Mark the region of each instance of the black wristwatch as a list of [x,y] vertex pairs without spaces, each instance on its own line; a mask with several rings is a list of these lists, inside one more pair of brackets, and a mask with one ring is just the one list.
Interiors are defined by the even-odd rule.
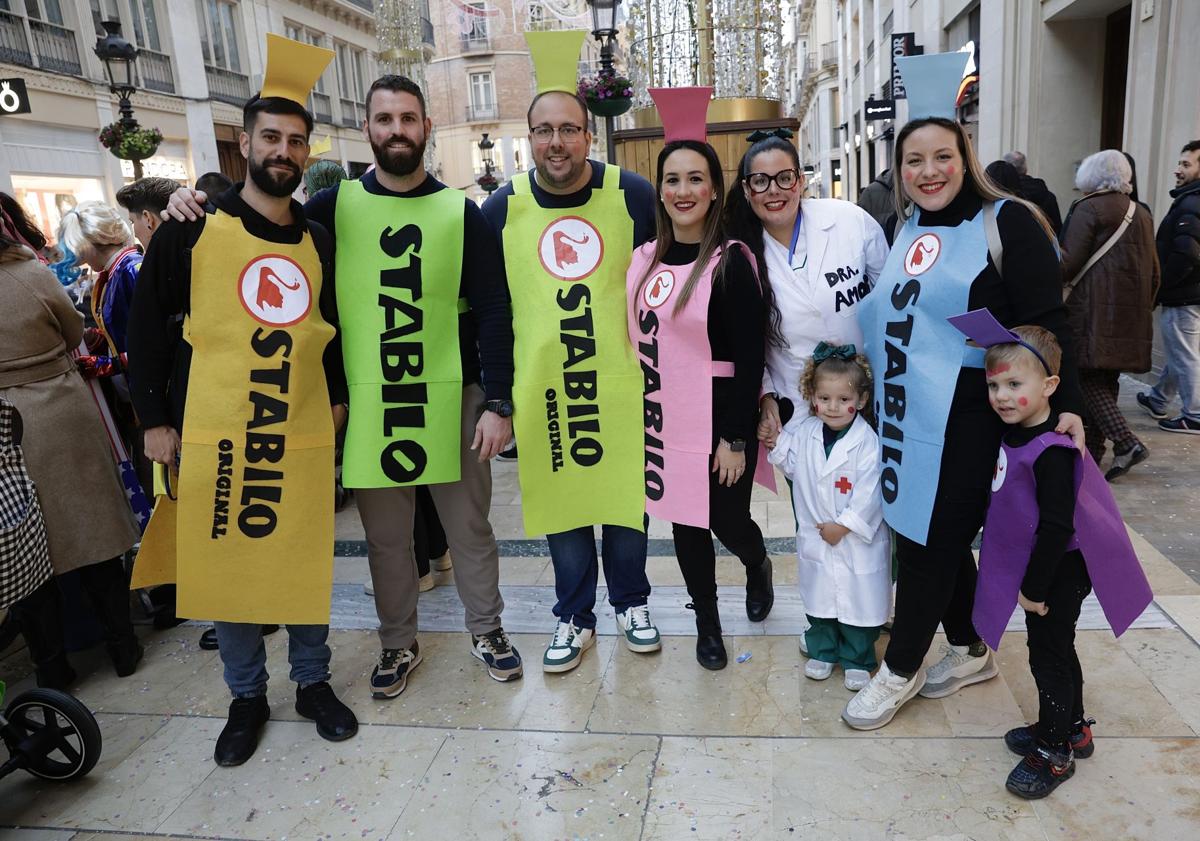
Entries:
[[512,416],[514,412],[514,407],[511,400],[504,399],[502,400],[490,400],[485,403],[485,410],[496,413],[501,417],[507,418]]
[[736,439],[730,442],[727,442],[729,447],[732,452],[737,453],[744,452],[746,447],[746,441],[743,439]]

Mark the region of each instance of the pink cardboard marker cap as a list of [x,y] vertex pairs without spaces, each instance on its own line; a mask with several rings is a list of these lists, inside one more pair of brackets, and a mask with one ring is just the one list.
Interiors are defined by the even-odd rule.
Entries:
[[706,141],[706,131],[707,113],[713,90],[711,86],[698,87],[670,88],[649,88],[648,92],[654,101],[664,128],[664,143],[682,140]]

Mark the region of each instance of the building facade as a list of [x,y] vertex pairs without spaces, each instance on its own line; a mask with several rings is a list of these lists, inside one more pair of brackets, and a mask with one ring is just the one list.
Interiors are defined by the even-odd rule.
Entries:
[[374,0],[17,0],[0,0],[0,78],[23,78],[28,89],[31,114],[0,116],[0,189],[16,196],[51,237],[64,213],[81,200],[112,200],[116,190],[133,178],[132,165],[113,157],[97,140],[100,129],[118,118],[116,98],[109,91],[103,66],[93,51],[103,21],[120,20],[123,36],[138,47],[138,89],[131,101],[140,125],[159,128],[165,138],[156,155],[144,162],[144,173],[191,183],[202,173],[219,170],[240,181],[246,171],[237,143],[241,127],[241,106],[262,84],[266,33],[273,32],[333,49],[337,56],[319,82],[309,104],[317,120],[314,141],[328,136],[333,148],[324,156],[341,162],[353,173],[364,170],[373,157],[361,134],[366,90],[377,71]]
[[[592,29],[591,15],[585,0],[429,0],[433,29],[433,56],[425,71],[429,114],[433,122],[436,144],[433,156],[434,174],[449,186],[462,189],[480,201],[487,195],[477,181],[489,168],[500,184],[532,166],[526,112],[536,88],[532,64],[523,32],[531,30],[564,29]],[[579,73],[593,75],[599,68],[598,47],[590,36],[585,40]],[[604,147],[602,139],[597,131],[593,152]],[[485,133],[492,146],[490,150],[479,147]]]
[[833,16],[838,57],[837,86],[842,93],[841,144],[846,198],[854,199],[876,174],[891,164],[893,131],[906,119],[906,102],[898,101],[896,120],[866,120],[867,99],[891,99],[892,50],[914,46],[927,52],[970,51],[977,82],[965,84],[959,98],[959,119],[966,123],[984,164],[1014,149],[1026,153],[1030,172],[1046,180],[1065,213],[1074,197],[1074,174],[1082,158],[1103,148],[1118,148],[1131,154],[1137,163],[1140,195],[1160,218],[1169,206],[1174,166],[1181,145],[1200,136],[1200,108],[1196,103],[1195,81],[1200,75],[1200,3],[1190,0],[837,0],[818,0]]
[[843,198],[840,103],[841,99],[838,83],[838,56],[832,3],[818,0],[792,0],[784,22],[785,62],[785,110],[800,121],[800,129],[795,141],[805,172],[807,195],[820,198]]

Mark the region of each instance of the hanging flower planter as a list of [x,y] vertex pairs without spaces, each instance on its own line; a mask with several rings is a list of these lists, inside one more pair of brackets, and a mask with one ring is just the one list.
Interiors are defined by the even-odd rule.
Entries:
[[117,121],[104,127],[99,134],[100,143],[118,159],[136,161],[148,159],[154,155],[163,139],[161,131],[156,128],[135,128],[131,130],[124,127]]
[[495,175],[490,173],[486,173],[475,180],[479,187],[489,194],[495,191],[499,186],[499,182]]
[[630,80],[611,71],[601,70],[596,76],[580,79],[577,92],[585,101],[590,111],[597,116],[608,117],[618,116],[633,108],[633,89]]

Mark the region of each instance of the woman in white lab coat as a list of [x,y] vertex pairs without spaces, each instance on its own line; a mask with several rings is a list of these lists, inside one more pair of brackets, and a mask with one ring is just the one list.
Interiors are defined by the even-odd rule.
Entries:
[[800,398],[799,382],[805,363],[821,340],[863,347],[856,315],[858,302],[872,289],[885,263],[889,248],[882,229],[871,216],[851,202],[835,199],[801,199],[804,188],[803,172],[796,149],[786,138],[771,134],[751,145],[739,167],[739,182],[728,196],[728,223],[730,236],[749,244],[769,282],[778,312],[776,329],[784,341],[770,343],[767,349],[759,438],[771,442],[781,429],[779,398],[788,398],[798,413],[807,413],[807,403]]
[[779,434],[769,457],[791,481],[797,522],[798,585],[810,626],[804,635],[808,657],[805,674],[816,681],[828,678],[837,664],[844,668],[846,688],[857,690],[866,684],[877,663],[874,647],[882,625],[888,618],[891,603],[890,542],[882,511],[880,439],[860,413],[871,394],[870,366],[852,345],[835,346],[820,342],[802,378],[802,393],[807,411],[798,411]]

